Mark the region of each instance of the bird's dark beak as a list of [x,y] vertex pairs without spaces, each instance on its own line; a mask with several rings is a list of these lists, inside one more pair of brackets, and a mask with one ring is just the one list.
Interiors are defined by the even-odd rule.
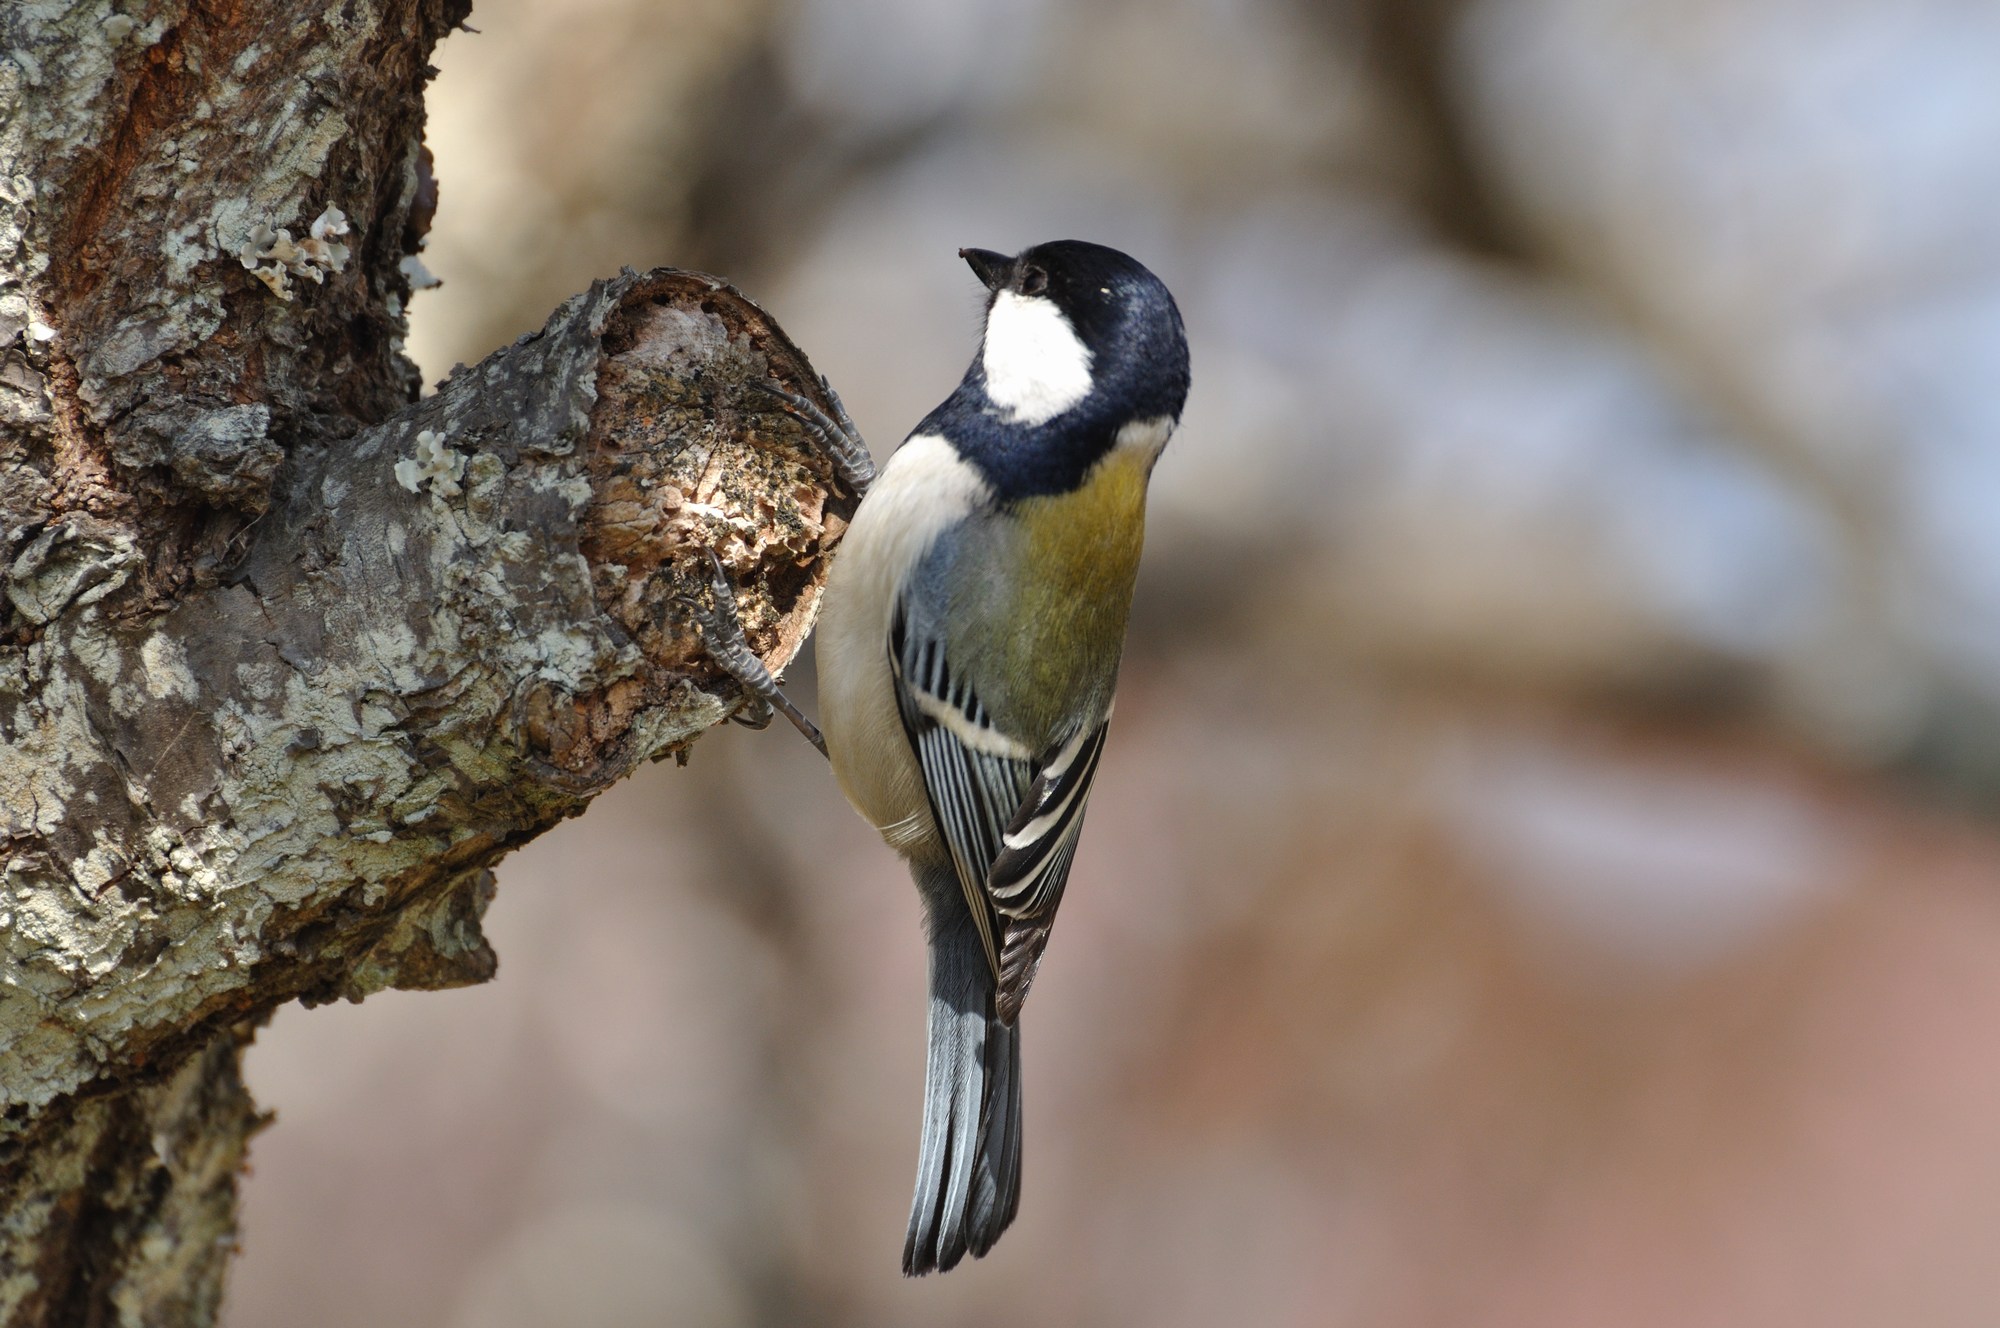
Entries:
[[1013,259],[1009,256],[986,250],[974,248],[961,248],[958,252],[989,291],[998,290],[1006,282],[1013,265]]

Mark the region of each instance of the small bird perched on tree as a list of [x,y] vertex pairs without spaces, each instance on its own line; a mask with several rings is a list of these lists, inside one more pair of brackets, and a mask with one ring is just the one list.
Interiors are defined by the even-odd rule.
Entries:
[[[930,946],[929,1054],[917,1185],[902,1264],[907,1275],[946,1269],[989,1250],[1017,1212],[1021,1165],[1020,1007],[1040,961],[1066,883],[1106,731],[1143,538],[1145,493],[1152,468],[1180,416],[1190,381],[1181,315],[1163,283],[1127,254],[1095,244],[1057,240],[1008,256],[972,248],[960,252],[989,291],[982,346],[955,392],[919,424],[867,490],[832,564],[817,631],[823,746],[845,795],[909,864],[926,908]],[[770,388],[812,427],[857,489],[870,480],[867,453],[842,411],[836,423],[800,397]],[[706,621],[712,651],[727,669],[813,734],[727,622]]]

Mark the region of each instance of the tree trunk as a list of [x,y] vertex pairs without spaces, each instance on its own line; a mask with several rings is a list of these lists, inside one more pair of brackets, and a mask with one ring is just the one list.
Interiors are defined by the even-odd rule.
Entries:
[[700,592],[712,548],[735,579],[753,647],[780,668],[810,630],[826,553],[853,508],[795,425],[745,383],[767,377],[819,397],[811,366],[763,314],[717,280],[668,270],[618,276],[563,304],[544,327],[421,399],[402,345],[412,264],[436,200],[421,132],[428,51],[467,11],[463,1],[235,4],[228,0],[165,0],[125,14],[101,5],[0,8],[0,606],[0,1324],[211,1323],[234,1234],[234,1180],[259,1117],[239,1079],[240,1045],[277,1004],[482,981],[495,966],[478,927],[500,855],[571,814],[641,761],[677,754],[741,703],[734,686],[708,666],[684,599]]

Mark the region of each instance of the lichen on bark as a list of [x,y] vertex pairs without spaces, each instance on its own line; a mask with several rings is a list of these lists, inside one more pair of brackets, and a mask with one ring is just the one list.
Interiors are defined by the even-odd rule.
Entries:
[[[256,1116],[236,1076],[239,1045],[276,1005],[483,981],[496,963],[479,930],[497,860],[645,761],[679,753],[742,702],[704,656],[687,598],[704,592],[711,549],[737,584],[751,643],[778,669],[810,631],[825,560],[852,507],[797,427],[752,381],[823,391],[807,360],[760,311],[717,279],[669,270],[621,274],[564,303],[545,326],[419,398],[401,347],[403,275],[429,210],[420,103],[429,46],[466,12],[448,0],[403,6],[159,4],[119,16],[100,6],[0,10],[0,313],[0,1324],[209,1322],[233,1225],[233,1176]],[[291,263],[283,282],[243,260]]]

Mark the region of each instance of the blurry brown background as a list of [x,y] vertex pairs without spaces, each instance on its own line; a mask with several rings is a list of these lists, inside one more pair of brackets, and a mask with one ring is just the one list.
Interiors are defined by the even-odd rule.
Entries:
[[1993,1325],[2000,1314],[2000,352],[2000,9],[1970,0],[485,0],[441,51],[431,119],[442,201],[426,262],[446,284],[414,300],[412,348],[432,379],[539,324],[553,303],[625,263],[719,271],[769,307],[840,388],[880,456],[952,385],[974,348],[980,293],[953,253],[1077,235],[1129,248],[1177,291],[1194,345],[1195,394],[1155,480],[1153,532],[1114,733],[1057,937],[1027,1014],[1028,1156],[1023,1216],[990,1259],[920,1284],[897,1276],[923,1061],[923,956],[914,890],[789,731],[717,733],[506,862],[490,920],[502,975],[483,989],[281,1014],[250,1056],[251,1083],[280,1124],[255,1145],[234,1326],[1019,1325]]

